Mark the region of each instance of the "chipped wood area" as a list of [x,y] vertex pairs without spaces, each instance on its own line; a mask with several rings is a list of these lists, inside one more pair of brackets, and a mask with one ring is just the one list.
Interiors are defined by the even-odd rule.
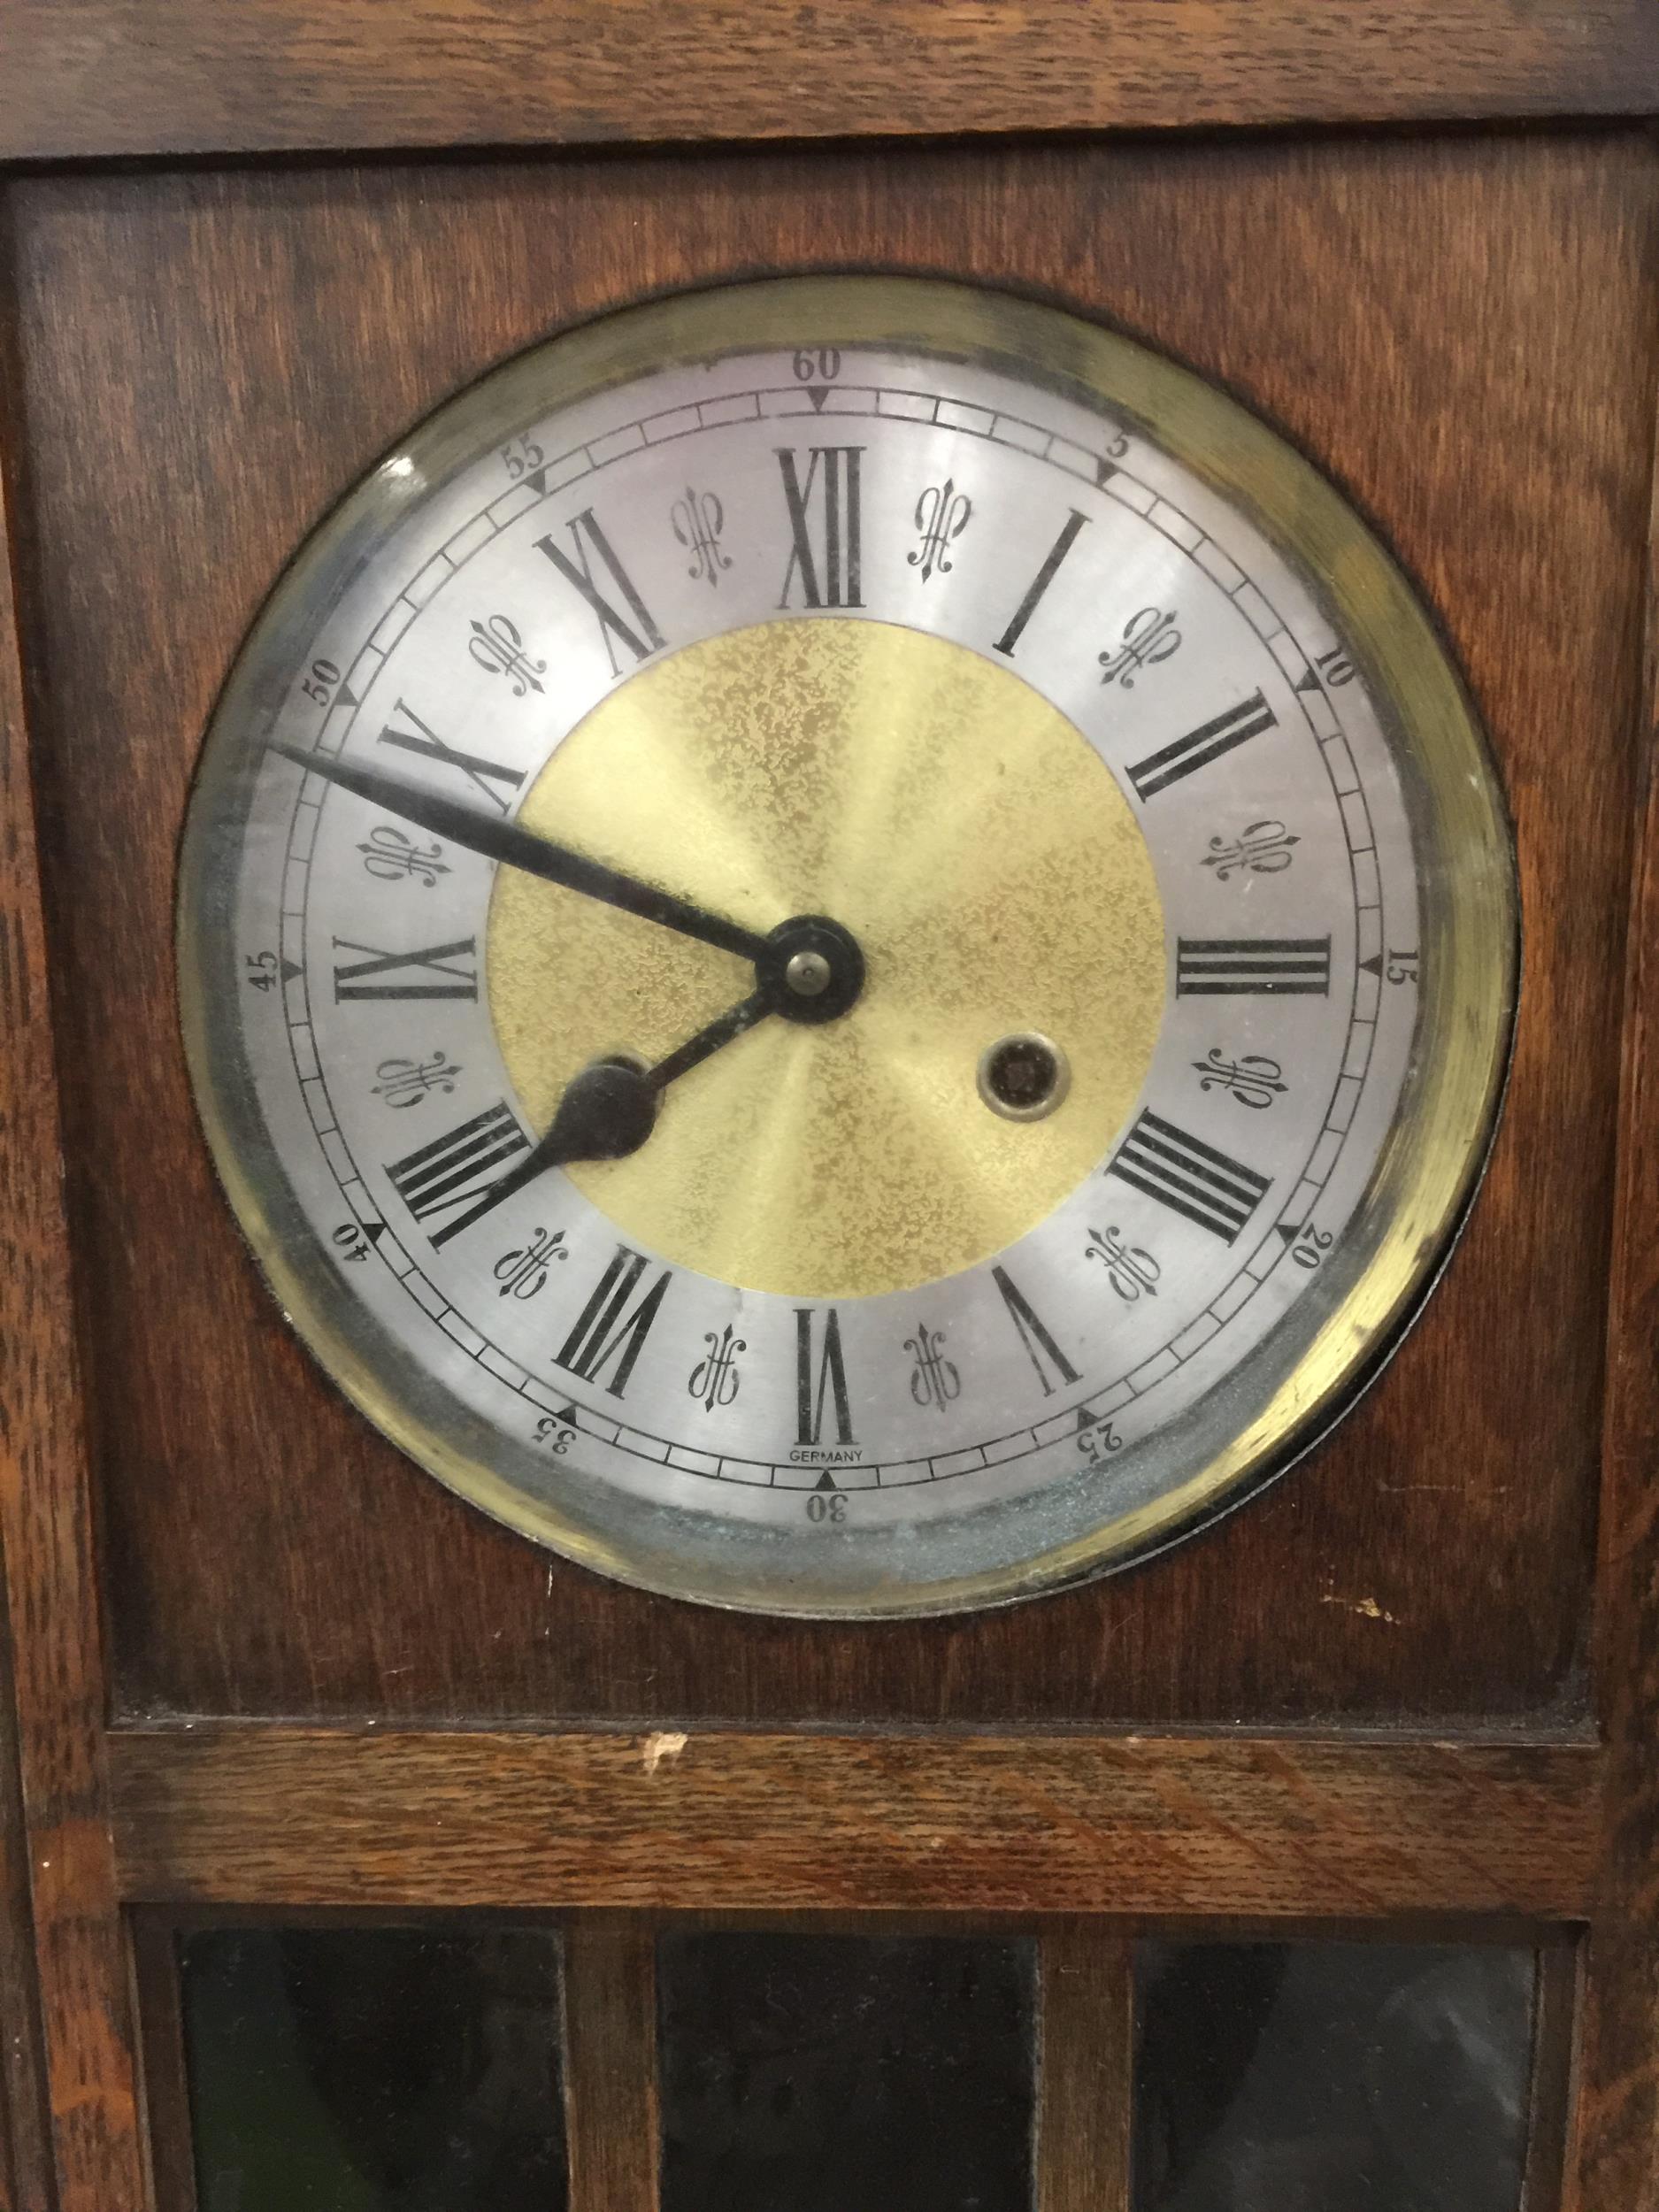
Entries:
[[1600,1759],[1593,1747],[1505,1747],[1134,1739],[974,1739],[374,1732],[222,1728],[118,1732],[110,1740],[122,1886],[128,1900],[210,1903],[248,1898],[318,1905],[563,1905],[637,1909],[858,1909],[1082,1911],[1167,1916],[1227,1910],[1266,1918],[1433,1912],[1571,1916],[1584,1912],[1594,1886]]

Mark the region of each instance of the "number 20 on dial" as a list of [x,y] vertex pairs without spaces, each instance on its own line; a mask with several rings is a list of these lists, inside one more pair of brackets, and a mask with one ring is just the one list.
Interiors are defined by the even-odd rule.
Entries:
[[178,926],[186,1039],[203,1118],[229,1197],[282,1306],[327,1371],[388,1436],[472,1503],[588,1566],[677,1595],[773,1611],[854,1617],[996,1602],[1133,1561],[1234,1505],[1328,1426],[1413,1313],[1469,1200],[1496,1112],[1516,990],[1515,880],[1502,804],[1464,695],[1419,603],[1373,536],[1311,465],[1235,403],[1143,347],[1048,309],[946,283],[838,278],[725,287],[626,311],[548,341],[442,407],[351,492],[291,564],[238,658],[209,732],[184,842]]

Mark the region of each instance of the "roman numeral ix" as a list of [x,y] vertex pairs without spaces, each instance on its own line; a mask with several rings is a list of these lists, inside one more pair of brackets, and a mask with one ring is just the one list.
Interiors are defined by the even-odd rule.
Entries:
[[1176,979],[1178,995],[1329,995],[1331,938],[1306,940],[1179,940]]
[[507,1105],[500,1102],[388,1167],[388,1177],[415,1219],[423,1224],[456,1208],[465,1208],[427,1233],[434,1248],[442,1246],[482,1216],[497,1202],[496,1186],[503,1179],[489,1173],[516,1154],[528,1148],[529,1141]]
[[[365,956],[354,962],[335,963],[334,978],[336,1002],[354,1000],[477,1000],[474,937],[410,951],[392,952],[335,937],[334,950],[355,952]],[[401,977],[398,980],[373,979]]]
[[1139,1118],[1106,1171],[1232,1245],[1270,1187],[1268,1179],[1148,1110]]
[[798,578],[806,607],[861,608],[861,482],[862,447],[814,447],[810,449],[804,484],[800,478],[796,451],[776,448],[793,543],[778,606],[787,609],[795,580]]
[[1131,780],[1142,803],[1253,737],[1276,726],[1276,718],[1259,690],[1245,701],[1149,756],[1127,770]]
[[665,1268],[630,1310],[628,1302],[649,1263],[644,1256],[620,1243],[555,1358],[555,1363],[586,1382],[598,1381],[615,1363],[605,1386],[611,1394],[621,1398],[667,1290],[672,1271]]
[[[664,638],[589,507],[567,524],[577,556],[573,561],[549,534],[536,541],[537,546],[583,598],[597,617],[613,677],[622,672],[615,646],[618,642],[631,653],[636,664],[664,646]],[[627,620],[595,581],[589,547],[598,557],[634,620]]]

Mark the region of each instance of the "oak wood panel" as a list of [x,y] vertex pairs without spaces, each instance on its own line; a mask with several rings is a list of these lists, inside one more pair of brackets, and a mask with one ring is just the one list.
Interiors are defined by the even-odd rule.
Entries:
[[1601,1724],[1609,1749],[1602,1891],[1590,1942],[1584,2001],[1582,2073],[1565,2203],[1568,2212],[1601,2212],[1604,2206],[1659,2203],[1659,463],[1655,464],[1647,557],[1649,588],[1640,753],[1643,774],[1642,831],[1632,878],[1616,1242],[1612,1260],[1596,1660]]
[[[0,1691],[14,1701],[15,1730],[0,1729],[0,1759],[14,1761],[19,1825],[6,1819],[6,1903],[31,1916],[34,1959],[18,1958],[19,1931],[10,1927],[0,1961],[18,1971],[4,1990],[14,2160],[30,2206],[55,2204],[58,2212],[141,2212],[142,2180],[126,1953],[118,1909],[103,1755],[103,1661],[91,1544],[91,1496],[73,1326],[48,966],[40,900],[10,519],[18,504],[18,422],[7,401],[16,389],[13,362],[0,344],[0,1554],[4,1558],[0,1642],[9,1646],[10,1668]],[[34,2159],[40,2118],[32,2058],[40,2036],[54,2178],[49,2182]]]
[[[1618,954],[1626,909],[1652,350],[1643,270],[1655,248],[1655,156],[1638,136],[738,156],[24,181],[13,186],[43,705],[37,749],[68,1119],[70,1184],[95,1399],[119,1711],[652,1719],[1240,1722],[1504,1716],[1568,1724],[1582,1712],[1617,1071]],[[1039,1605],[961,1621],[835,1630],[718,1616],[607,1586],[488,1524],[385,1448],[324,1386],[262,1290],[213,1186],[187,1096],[172,989],[173,846],[201,727],[237,637],[295,541],[349,478],[437,398],[553,323],[658,287],[755,270],[850,264],[949,271],[1036,285],[1147,332],[1267,408],[1345,480],[1427,582],[1489,719],[1517,819],[1530,942],[1513,1085],[1491,1175],[1448,1278],[1381,1385],[1317,1457],[1226,1525],[1141,1572]]]
[[1075,1923],[1044,1931],[1040,1949],[1041,2000],[1036,2147],[1036,2212],[1131,2212],[1131,2146],[1133,2099],[1135,1988],[1133,1940],[1100,1924]]
[[1417,1912],[1580,1916],[1594,1889],[1600,1761],[1595,1750],[1187,1740],[694,1735],[664,1745],[660,1737],[205,1728],[119,1732],[111,1738],[123,1894],[141,1902],[571,1906],[646,1909],[970,1911],[1155,1914],[1226,1910],[1270,1920]]
[[0,13],[0,159],[176,153],[826,136],[1659,112],[1659,39],[1647,0],[1110,0],[1110,5],[1001,5],[998,0],[841,0],[822,8],[772,0],[240,0],[233,9],[184,0],[9,0]]
[[649,1922],[581,1916],[565,1924],[562,1944],[565,2028],[565,2093],[569,2162],[569,2212],[657,2212],[661,2131],[656,1975],[656,1926]]

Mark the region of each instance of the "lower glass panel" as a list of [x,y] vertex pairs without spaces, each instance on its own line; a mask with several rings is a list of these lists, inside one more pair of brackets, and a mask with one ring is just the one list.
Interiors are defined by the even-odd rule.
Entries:
[[1525,2159],[1536,1970],[1531,1949],[1317,1943],[1232,1945],[1156,1942],[1140,1947],[1133,2197],[1136,2212],[1518,2212]]
[[535,1929],[472,1932],[363,1927],[199,1931],[180,1939],[181,1992],[200,2212],[564,2212],[567,2180],[561,2098],[558,1962],[555,1939]]
[[657,1951],[664,2212],[1018,2212],[1032,2204],[1034,1947],[1024,1942],[745,1933],[665,1936]]

